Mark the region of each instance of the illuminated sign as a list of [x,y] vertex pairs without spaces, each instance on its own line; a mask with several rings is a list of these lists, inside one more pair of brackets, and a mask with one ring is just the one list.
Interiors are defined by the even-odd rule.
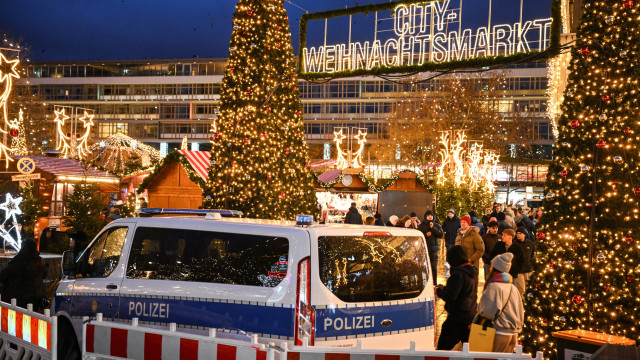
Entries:
[[[370,73],[390,73],[433,70],[485,65],[521,59],[523,54],[531,54],[544,51],[556,43],[551,31],[559,31],[553,25],[560,22],[551,16],[551,0],[522,0],[518,2],[511,0],[507,3],[503,0],[479,0],[471,2],[459,0],[447,0],[427,2],[423,1],[400,1],[304,15],[301,21],[300,66],[300,75],[307,78],[335,76],[346,76]],[[484,59],[485,63],[473,60]]]

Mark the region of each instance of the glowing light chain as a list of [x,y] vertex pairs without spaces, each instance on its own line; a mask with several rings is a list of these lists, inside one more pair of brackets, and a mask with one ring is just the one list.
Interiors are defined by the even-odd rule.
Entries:
[[56,125],[56,131],[58,135],[58,139],[56,146],[56,150],[60,151],[63,157],[67,158],[71,152],[70,137],[71,136],[67,136],[63,129],[66,120],[71,119],[66,113],[66,109],[62,107],[59,111],[54,109],[55,117],[54,122]]
[[354,153],[354,157],[352,163],[352,167],[357,168],[363,168],[365,165],[362,160],[363,153],[366,141],[367,132],[362,130],[358,129],[358,135],[355,136],[358,142],[359,146],[358,150]]
[[[4,83],[4,89],[0,97],[0,108],[2,108],[3,118],[5,125],[12,129],[16,126],[17,121],[10,121],[8,113],[8,101],[13,88],[13,78],[18,79],[20,77],[16,69],[19,64],[19,59],[12,60],[8,60],[2,52],[0,52],[0,83]],[[8,167],[10,161],[14,161],[10,156],[13,151],[12,147],[7,146],[4,142],[0,142],[0,160],[5,159],[5,167]],[[7,131],[0,127],[0,132],[4,134],[8,133]],[[2,70],[6,68],[10,69],[7,72]]]
[[[334,141],[336,145],[337,154],[336,165],[337,168],[342,170],[350,167],[355,168],[364,168],[363,155],[365,145],[367,141],[366,137],[368,133],[366,130],[358,129],[358,134],[354,136],[358,144],[358,150],[352,153],[349,151],[344,151],[342,148],[342,144],[347,137],[343,132],[343,128],[338,131],[334,131]],[[349,156],[351,156],[352,160],[348,160]]]
[[466,150],[465,145],[468,141],[466,135],[463,131],[452,132],[443,132],[440,137],[440,147],[439,151],[440,159],[440,164],[437,168],[437,173],[436,180],[438,185],[444,185],[450,179],[458,188],[464,184],[468,184],[469,188],[474,191],[483,188],[490,193],[496,192],[494,183],[497,178],[497,171],[499,160],[499,155],[492,151],[484,149],[482,144],[476,142],[470,149]]
[[[5,218],[0,229],[0,237],[2,237],[5,243],[7,243],[16,250],[19,251],[21,247],[21,238],[20,233],[17,229],[17,224],[16,215],[23,214],[19,206],[22,201],[22,197],[13,198],[11,194],[7,193],[5,202],[0,204],[0,210],[4,210],[5,214]],[[11,227],[7,229],[5,224],[11,219]],[[16,238],[14,238],[11,232],[15,229]]]
[[336,143],[337,155],[337,159],[336,165],[338,169],[346,169],[349,165],[349,164],[345,156],[346,152],[342,150],[342,142],[347,138],[343,133],[342,129],[338,131],[334,131],[334,142]]
[[83,126],[85,129],[85,133],[80,137],[79,142],[76,148],[77,153],[79,157],[87,157],[91,152],[88,145],[88,140],[91,133],[91,129],[94,125],[93,120],[95,114],[90,114],[85,110],[83,116],[79,120],[83,122]]

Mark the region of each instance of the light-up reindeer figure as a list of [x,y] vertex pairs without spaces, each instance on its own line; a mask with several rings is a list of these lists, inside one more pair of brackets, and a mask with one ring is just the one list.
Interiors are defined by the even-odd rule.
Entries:
[[90,150],[88,144],[88,140],[91,133],[92,126],[94,125],[93,120],[95,114],[90,114],[85,110],[83,116],[79,120],[83,122],[85,130],[84,134],[80,138],[76,150],[79,157],[84,157],[90,155]]
[[66,135],[63,129],[66,120],[70,118],[65,112],[64,107],[59,110],[54,110],[55,116],[54,122],[56,123],[56,130],[58,135],[58,139],[57,150],[61,151],[64,158],[67,158],[72,149],[70,145],[70,136]]

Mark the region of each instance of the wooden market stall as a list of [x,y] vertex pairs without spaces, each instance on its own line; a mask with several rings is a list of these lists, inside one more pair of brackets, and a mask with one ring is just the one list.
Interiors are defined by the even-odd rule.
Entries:
[[148,199],[148,208],[174,208],[197,209],[202,206],[202,194],[210,162],[210,151],[198,151],[180,150],[173,152],[166,156],[162,163],[155,168],[142,182],[138,188],[138,192],[146,191],[146,195]]

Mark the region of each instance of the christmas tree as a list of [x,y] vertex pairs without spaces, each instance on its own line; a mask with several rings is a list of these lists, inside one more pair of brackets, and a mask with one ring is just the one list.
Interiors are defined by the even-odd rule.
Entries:
[[248,217],[271,219],[293,219],[297,213],[316,214],[317,208],[312,176],[308,167],[308,149],[304,135],[302,109],[298,87],[287,14],[282,0],[239,0],[233,18],[233,29],[230,45],[229,63],[224,76],[221,91],[220,111],[212,130],[212,162],[209,172],[208,184],[203,195],[205,208],[223,208],[241,210]]
[[555,159],[549,170],[542,228],[537,237],[536,268],[525,297],[526,313],[524,346],[530,350],[545,350],[546,355],[556,358],[556,344],[551,332],[560,330],[581,329],[638,339],[640,335],[637,318],[640,307],[640,236],[639,209],[640,191],[638,135],[640,131],[638,95],[640,30],[640,9],[634,1],[607,0],[586,2],[576,45],[572,51],[572,59],[562,115],[559,121]]

